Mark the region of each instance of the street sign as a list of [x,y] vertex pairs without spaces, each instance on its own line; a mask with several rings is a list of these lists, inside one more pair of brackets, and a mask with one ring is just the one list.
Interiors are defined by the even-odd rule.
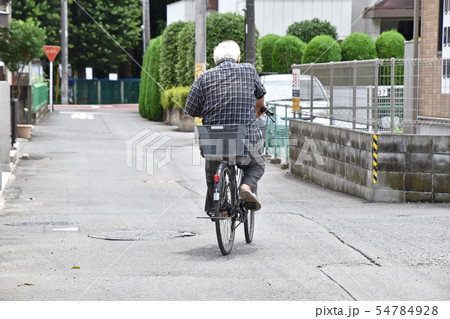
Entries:
[[60,46],[50,46],[44,45],[43,48],[50,62],[50,67],[49,65],[50,73],[50,80],[49,101],[49,106],[51,113],[53,110],[53,62],[55,58],[58,54],[60,50]]
[[43,47],[46,54],[50,62],[53,62],[56,57],[58,54],[60,50],[60,46],[50,46],[44,45]]
[[299,112],[300,110],[300,69],[293,69],[292,76],[293,74],[292,91],[293,112]]

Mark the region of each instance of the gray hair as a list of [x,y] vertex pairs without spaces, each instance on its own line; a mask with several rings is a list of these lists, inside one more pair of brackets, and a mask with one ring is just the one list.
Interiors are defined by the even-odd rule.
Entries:
[[222,60],[226,58],[232,58],[235,62],[239,62],[240,56],[240,48],[238,44],[234,41],[232,40],[228,40],[220,43],[215,47],[214,52],[214,60],[216,65]]

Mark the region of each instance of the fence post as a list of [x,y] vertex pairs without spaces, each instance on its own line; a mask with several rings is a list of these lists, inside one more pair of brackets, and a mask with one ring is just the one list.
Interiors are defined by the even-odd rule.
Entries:
[[394,133],[395,125],[395,58],[391,58],[391,80],[390,101],[390,129],[391,133]]
[[10,104],[11,111],[10,115],[11,119],[11,146],[12,146],[16,143],[17,135],[18,137],[17,122],[18,122],[17,117],[17,104],[18,100],[16,99],[11,99],[11,106]]
[[333,124],[333,120],[334,110],[333,111],[334,103],[333,99],[334,81],[334,64],[332,61],[330,67],[329,71],[330,83],[329,101],[330,105],[329,104],[330,116],[330,123],[328,124],[332,125]]
[[124,96],[124,82],[125,81],[121,80],[121,104],[124,104],[125,97]]
[[98,91],[98,104],[101,104],[101,81],[99,80],[97,81]]
[[373,125],[373,129],[374,133],[378,133],[378,88],[380,63],[380,59],[376,59],[375,62],[375,73],[374,84],[373,100],[374,98],[373,109],[372,120],[374,124]]
[[314,102],[313,95],[313,90],[314,72],[312,67],[310,70],[310,122],[313,122],[313,106]]
[[352,64],[353,76],[353,83],[352,81],[353,88],[352,107],[352,129],[355,130],[356,128],[356,96],[357,90],[356,92],[357,86],[357,62],[355,61],[354,60]]

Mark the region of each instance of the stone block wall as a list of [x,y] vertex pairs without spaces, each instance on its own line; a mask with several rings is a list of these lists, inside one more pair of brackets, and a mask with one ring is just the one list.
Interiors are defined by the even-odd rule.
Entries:
[[382,133],[378,134],[378,178],[377,183],[373,183],[373,158],[372,149],[373,135],[366,132],[337,127],[333,127],[297,120],[290,120],[290,139],[289,158],[290,170],[293,174],[327,188],[364,198],[370,201],[395,202],[425,201],[432,202],[450,202],[450,136],[430,136]]

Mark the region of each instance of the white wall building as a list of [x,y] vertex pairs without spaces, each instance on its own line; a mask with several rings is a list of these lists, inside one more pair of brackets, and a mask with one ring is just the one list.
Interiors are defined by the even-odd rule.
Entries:
[[[376,19],[363,19],[362,16],[366,8],[374,5],[378,0],[255,0],[255,22],[261,37],[267,34],[276,34],[284,36],[289,25],[295,22],[317,18],[321,20],[326,20],[336,27],[340,40],[342,40],[351,33],[358,32],[368,33],[374,40],[380,33],[380,20]],[[180,0],[167,5],[167,24],[179,21],[191,21],[195,20],[195,0]],[[221,13],[231,12],[238,13],[243,15],[246,2],[245,0],[218,0],[217,11]]]

